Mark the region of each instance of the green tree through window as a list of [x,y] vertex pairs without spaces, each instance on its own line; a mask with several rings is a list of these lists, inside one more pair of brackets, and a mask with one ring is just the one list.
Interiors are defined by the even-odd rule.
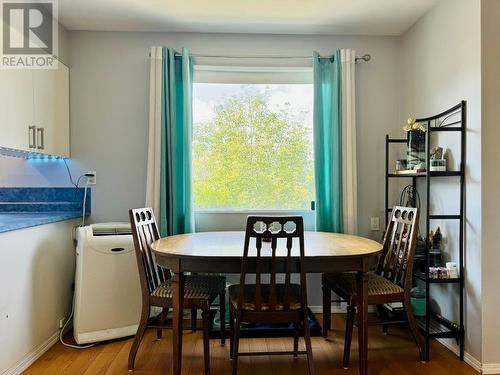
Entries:
[[287,101],[277,110],[268,104],[269,90],[264,92],[248,89],[233,95],[214,105],[214,114],[209,121],[195,123],[193,131],[193,184],[195,209],[307,209],[314,198],[314,176],[312,150],[312,129],[305,124]]

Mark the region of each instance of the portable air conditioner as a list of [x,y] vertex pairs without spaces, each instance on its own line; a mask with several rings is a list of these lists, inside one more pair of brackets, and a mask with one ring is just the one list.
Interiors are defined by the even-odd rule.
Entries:
[[74,338],[78,344],[84,344],[135,335],[141,315],[142,297],[137,264],[130,227],[129,223],[102,223],[77,228],[76,237],[77,241],[74,307]]

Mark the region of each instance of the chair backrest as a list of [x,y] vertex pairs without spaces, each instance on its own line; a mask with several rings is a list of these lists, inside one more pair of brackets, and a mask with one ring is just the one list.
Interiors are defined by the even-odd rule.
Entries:
[[[299,265],[302,307],[306,307],[306,277],[302,266],[304,255],[304,237],[303,218],[299,216],[248,216],[240,278],[240,292],[238,304],[238,314],[242,311],[243,301],[247,301],[244,295],[247,273],[255,273],[255,294],[253,299],[254,311],[258,312],[263,311],[262,307],[265,303],[265,312],[290,312],[290,304],[293,294],[291,287],[292,260],[292,245],[298,245],[300,261]],[[277,257],[285,258],[284,283],[277,283]],[[264,295],[262,285],[262,275],[269,275],[269,295]],[[277,286],[284,288],[284,292],[282,304],[278,306]],[[255,262],[255,272],[248,272],[250,260]],[[255,248],[255,255],[250,255],[249,251],[251,246]],[[279,248],[280,254],[276,254]]]
[[152,291],[167,279],[170,278],[170,273],[157,265],[154,254],[151,248],[151,244],[160,238],[157,223],[152,208],[129,209],[129,215],[138,267],[143,297],[148,299]]
[[395,206],[392,211],[384,238],[382,254],[378,264],[376,272],[392,282],[400,286],[408,293],[412,286],[413,262],[416,248],[419,218],[419,210],[416,208]]

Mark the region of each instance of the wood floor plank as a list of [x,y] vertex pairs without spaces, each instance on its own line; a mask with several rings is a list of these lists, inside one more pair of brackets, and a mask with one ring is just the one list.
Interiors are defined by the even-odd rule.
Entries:
[[108,369],[112,364],[114,360],[122,349],[127,343],[127,340],[117,340],[107,344],[99,344],[102,348],[99,353],[94,359],[89,366],[85,372],[83,372],[83,375],[98,375],[105,374]]
[[[420,363],[417,349],[409,331],[404,328],[391,327],[388,335],[383,335],[380,327],[369,327],[369,374],[374,375],[478,375],[475,371],[438,342],[433,341],[431,347],[431,361],[427,363]],[[97,345],[92,348],[82,350],[67,348],[58,343],[37,360],[25,373],[29,375],[51,375],[55,374],[74,375],[116,375],[127,374],[128,354],[133,338],[127,338]],[[329,331],[328,340],[318,337],[312,338],[313,355],[316,375],[356,375],[358,371],[357,331],[355,328],[352,342],[350,368],[345,371],[342,367],[342,359],[345,321],[342,314],[334,314],[332,318],[333,330]],[[172,350],[171,345],[171,331],[165,330],[162,340],[156,340],[156,330],[148,330],[139,349],[136,359],[135,375],[170,375]],[[239,368],[239,375],[301,375],[307,373],[307,362],[304,355],[294,360],[292,356],[265,356],[240,357]],[[203,375],[203,344],[201,330],[196,333],[185,331],[183,338],[183,375]],[[293,338],[248,339],[240,339],[240,351],[268,351],[289,350],[293,349]],[[232,363],[229,359],[229,342],[222,348],[218,339],[210,341],[211,349],[211,375],[230,375]],[[299,342],[300,351],[305,348],[302,337]]]

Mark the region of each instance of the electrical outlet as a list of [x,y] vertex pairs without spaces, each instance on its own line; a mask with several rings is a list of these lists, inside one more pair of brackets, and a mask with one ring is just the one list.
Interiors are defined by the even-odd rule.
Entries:
[[95,186],[96,184],[96,171],[88,171],[87,174],[91,174],[94,176],[92,177],[87,177],[88,185],[91,186]]
[[379,226],[379,217],[371,217],[371,223],[370,221],[371,230],[374,231],[378,231],[380,229]]
[[65,319],[66,318],[60,318],[59,321],[59,328],[62,329],[64,327]]

